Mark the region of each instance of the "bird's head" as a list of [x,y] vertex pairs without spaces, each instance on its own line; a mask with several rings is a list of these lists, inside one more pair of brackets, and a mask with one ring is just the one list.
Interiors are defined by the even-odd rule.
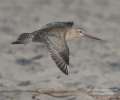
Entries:
[[83,37],[86,32],[86,30],[84,28],[78,27],[76,28],[75,29],[76,34],[78,34],[78,37],[81,37],[79,38]]
[[88,34],[86,30],[84,28],[78,27],[77,28],[73,28],[68,31],[66,37],[67,40],[74,39],[78,38],[77,39],[84,37],[89,38],[95,40],[105,41],[99,38]]
[[67,40],[75,39],[79,38],[78,39],[82,37],[83,35],[84,37],[85,30],[81,28],[72,28],[68,30],[66,37]]

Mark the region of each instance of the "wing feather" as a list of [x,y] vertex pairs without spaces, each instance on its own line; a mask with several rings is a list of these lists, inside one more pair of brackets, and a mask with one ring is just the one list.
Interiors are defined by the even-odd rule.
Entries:
[[71,27],[75,24],[74,23],[73,21],[67,21],[65,22],[52,22],[45,25],[41,30],[49,30],[57,28],[60,28]]
[[[60,42],[64,45],[54,45],[54,44],[51,40],[47,38],[47,43],[46,41],[47,47],[48,49],[52,58],[58,67],[64,74],[68,75],[69,73],[69,49],[66,44],[66,41],[64,44],[64,41],[59,40],[59,42]],[[58,43],[57,43],[55,44],[60,44]]]

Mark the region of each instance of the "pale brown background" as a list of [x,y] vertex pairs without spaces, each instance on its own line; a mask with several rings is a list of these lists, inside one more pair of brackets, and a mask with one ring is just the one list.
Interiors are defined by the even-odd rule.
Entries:
[[[5,89],[28,89],[60,87],[82,87],[93,86],[103,88],[107,88],[116,87],[120,88],[120,0],[0,0],[0,90]],[[70,56],[70,61],[73,67],[71,69],[71,74],[68,76],[66,76],[62,73],[59,70],[51,59],[48,52],[43,45],[39,44],[34,45],[32,44],[24,46],[23,45],[17,46],[11,46],[11,42],[15,40],[20,33],[27,32],[31,32],[38,29],[43,25],[49,22],[58,21],[70,21],[74,21],[77,25],[81,25],[83,27],[87,30],[89,34],[97,36],[102,38],[108,41],[108,44],[101,43],[86,39],[73,41],[68,43],[70,48],[71,55]],[[15,93],[9,94],[4,94],[0,93],[0,100],[31,100],[31,95],[22,93],[22,94]],[[61,98],[61,100],[83,100],[83,97],[69,97],[67,98]],[[41,96],[39,100],[59,100],[58,98],[54,98],[47,96]],[[41,59],[33,60],[31,59],[39,54]],[[13,97],[15,99],[10,99]]]

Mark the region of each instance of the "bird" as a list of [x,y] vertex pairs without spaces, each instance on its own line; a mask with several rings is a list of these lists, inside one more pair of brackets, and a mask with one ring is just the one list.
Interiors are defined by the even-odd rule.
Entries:
[[51,56],[51,57],[57,66],[65,75],[69,75],[70,71],[69,69],[70,65],[69,58],[70,53],[69,52],[69,48],[67,44],[67,41],[70,40],[83,37],[87,37],[95,40],[104,41],[103,39],[87,34],[86,34],[84,29],[80,27],[76,27],[73,21],[60,21],[56,22],[51,22],[45,25],[38,30],[34,31],[30,33],[24,33],[20,34],[16,40],[15,42],[14,40],[11,44],[15,45],[20,44],[27,44],[31,42],[33,42],[44,43],[44,44],[47,48]]

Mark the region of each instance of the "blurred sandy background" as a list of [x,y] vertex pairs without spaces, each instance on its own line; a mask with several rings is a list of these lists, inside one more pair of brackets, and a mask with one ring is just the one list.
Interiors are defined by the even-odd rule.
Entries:
[[[0,0],[0,90],[7,89],[32,89],[52,87],[56,88],[61,87],[59,88],[70,87],[81,87],[94,86],[100,88],[108,88],[115,87],[120,88],[120,27],[120,0]],[[49,22],[56,21],[71,21],[72,19],[77,25],[81,25],[83,27],[87,30],[89,34],[103,38],[109,42],[106,44],[101,44],[101,43],[86,39],[78,40],[73,41],[68,43],[71,53],[70,57],[70,61],[73,67],[71,69],[71,74],[68,76],[66,76],[62,73],[59,70],[51,59],[48,52],[42,44],[30,44],[25,46],[19,45],[21,46],[12,46],[10,43],[15,40],[20,33],[26,32],[30,32],[34,31],[38,29],[43,25]],[[0,93],[0,100],[32,100],[31,95],[22,93],[23,94],[16,93],[12,93],[8,94],[4,93]],[[69,97],[67,98],[60,98],[63,100],[82,100],[86,97]],[[47,96],[41,96],[39,100],[58,100],[60,99]],[[89,98],[84,100],[90,100]],[[39,55],[39,57],[35,56]]]

